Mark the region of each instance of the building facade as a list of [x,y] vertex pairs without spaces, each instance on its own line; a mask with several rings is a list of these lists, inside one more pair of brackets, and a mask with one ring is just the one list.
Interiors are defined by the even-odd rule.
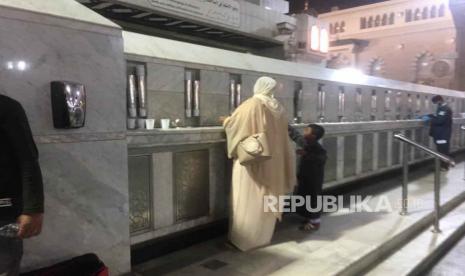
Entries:
[[327,67],[336,69],[347,67],[355,67],[368,75],[446,88],[465,90],[461,84],[457,65],[460,59],[457,38],[457,29],[447,0],[434,0],[420,1],[394,0],[321,14],[318,18],[330,24],[330,45]]

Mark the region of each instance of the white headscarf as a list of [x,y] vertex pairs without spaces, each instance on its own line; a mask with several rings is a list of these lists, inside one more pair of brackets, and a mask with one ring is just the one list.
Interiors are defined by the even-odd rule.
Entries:
[[276,89],[277,83],[274,79],[269,77],[265,76],[258,78],[254,86],[254,97],[258,98],[272,111],[280,114],[283,110],[283,108],[279,102],[274,98],[274,93]]

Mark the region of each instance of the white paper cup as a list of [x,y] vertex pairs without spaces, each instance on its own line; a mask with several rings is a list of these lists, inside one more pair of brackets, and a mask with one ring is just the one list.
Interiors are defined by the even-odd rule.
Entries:
[[154,129],[155,119],[146,119],[145,122],[146,128],[147,130],[151,130]]
[[169,129],[170,127],[170,119],[162,119],[160,120],[161,124],[161,128],[164,129]]

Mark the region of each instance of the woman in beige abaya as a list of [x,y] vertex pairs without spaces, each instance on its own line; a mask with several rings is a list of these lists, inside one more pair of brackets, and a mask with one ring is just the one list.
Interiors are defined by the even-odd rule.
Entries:
[[[277,82],[269,77],[260,77],[254,85],[254,96],[241,104],[230,117],[226,118],[223,124],[227,136],[228,156],[234,160],[233,165],[231,200],[231,211],[229,239],[232,244],[241,250],[245,251],[269,244],[274,231],[276,220],[281,218],[281,212],[265,212],[264,205],[264,196],[278,196],[290,193],[295,183],[294,154],[288,136],[288,120],[283,107],[274,97]],[[237,158],[237,147],[241,141],[257,133],[264,133],[268,143],[271,159],[254,163],[245,166],[240,164]]]

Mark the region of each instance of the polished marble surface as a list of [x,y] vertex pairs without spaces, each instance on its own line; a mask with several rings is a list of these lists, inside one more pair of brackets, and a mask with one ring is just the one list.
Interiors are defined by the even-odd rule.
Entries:
[[284,76],[291,76],[294,78],[303,78],[347,84],[365,85],[365,86],[396,90],[411,91],[422,93],[438,94],[463,98],[465,97],[461,92],[439,88],[403,82],[368,76],[352,76],[330,69],[322,68],[317,66],[301,64],[269,58],[203,46],[162,38],[150,36],[124,31],[123,34],[126,54],[160,59],[174,61],[178,61],[189,64],[209,65],[226,68],[258,72],[261,74],[268,74]]
[[[130,250],[128,208],[126,123],[125,80],[125,64],[121,31],[118,26],[72,0],[18,1],[0,1],[0,92],[20,101],[26,112],[39,150],[41,166],[44,178],[45,200],[45,219],[43,232],[40,236],[26,241],[22,270],[36,269],[93,251],[108,265],[113,276],[130,271]],[[65,80],[83,83],[87,90],[87,115],[85,127],[77,129],[54,129],[51,116],[50,81]]]

